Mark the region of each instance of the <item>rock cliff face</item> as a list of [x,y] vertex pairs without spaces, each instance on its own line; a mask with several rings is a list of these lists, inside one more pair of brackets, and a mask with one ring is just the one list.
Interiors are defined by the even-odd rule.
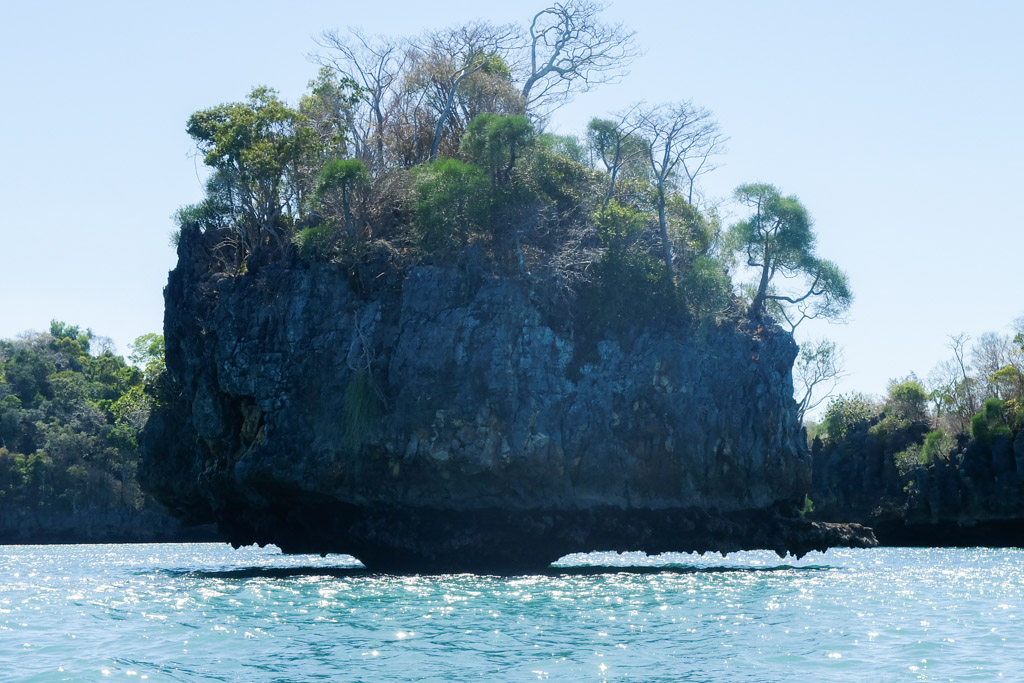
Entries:
[[790,336],[772,327],[746,331],[732,323],[696,333],[666,319],[591,343],[584,354],[569,325],[552,323],[521,281],[486,276],[472,268],[416,267],[404,272],[380,259],[353,267],[271,263],[232,278],[219,273],[211,254],[214,237],[186,229],[165,294],[167,365],[172,389],[144,433],[144,483],[161,501],[190,522],[215,521],[234,543],[275,543],[287,552],[346,552],[379,569],[514,569],[544,566],[565,553],[603,549],[669,551],[769,548],[800,553],[837,544],[871,544],[868,530],[803,521],[792,507],[810,488],[810,460],[795,413],[790,372],[797,350]]
[[990,442],[970,440],[963,434],[948,456],[928,466],[915,466],[901,476],[894,464],[894,454],[913,444],[920,444],[931,427],[927,423],[915,422],[882,438],[872,437],[870,430],[875,424],[863,422],[838,443],[824,445],[817,440],[813,452],[813,497],[816,517],[846,520],[870,525],[882,544],[900,546],[998,546],[1019,547],[1024,536],[1024,431],[1013,437],[998,434]]

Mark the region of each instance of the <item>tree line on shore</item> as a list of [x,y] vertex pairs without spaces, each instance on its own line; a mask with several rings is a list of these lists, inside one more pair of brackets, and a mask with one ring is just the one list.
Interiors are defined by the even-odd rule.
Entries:
[[137,476],[139,462],[138,437],[153,404],[154,387],[163,372],[163,337],[152,333],[137,338],[127,359],[113,353],[111,340],[94,335],[91,330],[54,320],[46,333],[26,333],[14,340],[0,340],[0,519],[0,537],[17,539],[20,527],[37,519],[57,520],[101,514],[128,524],[146,514],[164,514],[140,488]]
[[975,341],[963,333],[949,336],[950,358],[936,365],[924,380],[913,373],[905,377],[891,380],[885,397],[878,399],[855,392],[833,398],[824,412],[821,423],[807,423],[809,441],[817,439],[827,445],[838,446],[856,427],[867,428],[870,436],[881,442],[898,435],[896,442],[912,430],[920,435],[896,450],[890,449],[891,464],[900,476],[911,476],[915,467],[933,467],[937,461],[948,462],[971,447],[988,455],[1001,443],[1009,446],[1024,426],[1024,316],[1012,322],[1010,333],[986,332]]

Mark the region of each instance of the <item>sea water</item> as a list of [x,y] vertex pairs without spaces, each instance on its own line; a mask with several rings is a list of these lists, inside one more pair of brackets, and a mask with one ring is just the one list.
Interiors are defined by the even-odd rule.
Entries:
[[838,549],[797,559],[756,552],[716,555],[662,555],[601,553],[568,556],[546,572],[527,575],[390,575],[369,573],[348,556],[281,555],[275,548],[232,548],[219,544],[0,546],[0,681],[315,681],[517,681],[540,680],[593,681],[848,681],[1024,679],[1024,551],[999,549]]

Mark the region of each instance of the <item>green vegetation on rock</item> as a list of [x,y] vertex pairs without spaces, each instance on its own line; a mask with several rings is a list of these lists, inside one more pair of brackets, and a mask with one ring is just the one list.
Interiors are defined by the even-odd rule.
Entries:
[[1020,408],[1024,394],[1024,386],[1019,380],[1024,374],[1024,317],[1013,322],[1013,334],[984,333],[972,346],[966,334],[950,337],[951,359],[935,367],[924,381],[913,375],[890,381],[886,397],[878,401],[865,396],[839,397],[830,403],[812,444],[816,497],[825,515],[887,526],[891,531],[905,525],[909,535],[890,538],[921,538],[922,530],[934,529],[938,543],[975,543],[971,526],[993,525],[988,530],[1001,539],[999,530],[1017,523],[1024,515],[1019,490],[1024,478],[1024,420]]
[[[260,87],[246,101],[197,112],[188,127],[212,170],[208,198],[183,212],[178,264],[165,291],[170,374],[182,390],[148,422],[144,482],[170,507],[221,524],[235,542],[279,540],[289,549],[339,549],[355,538],[371,563],[430,556],[429,566],[492,563],[496,552],[531,552],[545,562],[586,539],[591,522],[555,516],[529,533],[529,546],[501,542],[518,524],[477,535],[508,509],[528,521],[530,511],[611,509],[622,530],[630,517],[668,529],[674,546],[697,547],[662,508],[776,510],[779,503],[797,503],[811,481],[788,374],[797,350],[790,335],[772,320],[780,310],[808,317],[841,315],[850,298],[844,275],[816,254],[810,222],[798,200],[770,187],[773,214],[746,220],[773,234],[772,217],[789,211],[803,222],[759,246],[770,271],[761,295],[745,299],[739,286],[756,265],[735,257],[714,202],[706,201],[700,182],[716,165],[726,140],[711,111],[688,100],[634,106],[596,118],[583,138],[547,131],[550,111],[578,91],[620,75],[634,51],[629,33],[600,21],[598,4],[569,0],[536,13],[526,27],[472,22],[406,39],[325,33],[317,59],[325,69],[296,109]],[[799,542],[759,529],[747,543],[802,550],[810,525],[800,524]],[[371,506],[389,517],[395,505],[417,513],[416,529],[365,517]],[[806,280],[802,293],[781,291],[789,277]],[[468,535],[440,519],[449,516],[475,530]],[[264,416],[263,440],[250,438]],[[868,536],[855,530],[848,538],[870,544]],[[314,524],[301,523],[317,507]],[[335,503],[344,514],[324,514]]]
[[[815,254],[810,218],[799,201],[766,184],[740,186],[735,197],[754,212],[723,235],[716,209],[703,201],[699,181],[723,151],[725,140],[711,112],[686,100],[655,105],[638,104],[591,121],[584,137],[559,136],[545,130],[546,113],[583,89],[619,74],[636,53],[630,32],[601,22],[599,6],[573,1],[539,11],[526,28],[474,22],[411,39],[325,33],[316,59],[323,67],[297,108],[286,104],[268,87],[256,87],[244,102],[222,104],[193,114],[186,127],[212,171],[205,200],[177,212],[179,224],[219,235],[225,274],[249,273],[254,265],[290,256],[347,267],[380,253],[399,268],[473,263],[478,272],[518,278],[552,310],[568,311],[583,338],[665,316],[696,328],[748,310],[755,319],[769,314],[794,326],[807,317],[839,317],[852,298],[843,272]],[[734,285],[753,267],[760,277],[746,306]],[[805,291],[782,292],[778,281],[796,276],[805,279]]]

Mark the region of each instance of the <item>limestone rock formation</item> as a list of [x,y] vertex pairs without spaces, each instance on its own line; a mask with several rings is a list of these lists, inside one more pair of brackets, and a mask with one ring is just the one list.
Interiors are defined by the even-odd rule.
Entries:
[[293,261],[264,264],[236,277],[222,274],[214,259],[213,236],[186,229],[165,294],[168,391],[145,431],[143,481],[164,504],[189,521],[216,522],[233,543],[275,543],[287,552],[347,552],[376,569],[449,570],[508,570],[542,567],[566,553],[606,549],[660,551],[771,549],[801,553],[838,544],[869,545],[874,541],[867,529],[808,522],[795,515],[795,504],[810,490],[810,459],[792,401],[791,367],[797,351],[791,336],[772,326],[748,327],[735,320],[697,330],[667,318],[596,339],[585,349],[569,324],[554,322],[522,281],[485,275],[469,267],[398,267],[380,255],[349,267]]
[[857,424],[842,441],[826,444],[816,440],[813,452],[813,489],[811,495],[815,503],[815,518],[837,519],[871,525],[881,544],[899,546],[990,546],[1019,547],[1024,536],[1024,431],[1015,438],[1005,435],[994,436],[990,442],[969,439],[966,434],[960,435],[950,453],[929,465],[916,465],[901,475],[894,463],[894,455],[914,444],[920,444],[932,426],[926,422],[911,422],[884,435],[872,434],[879,418]]

